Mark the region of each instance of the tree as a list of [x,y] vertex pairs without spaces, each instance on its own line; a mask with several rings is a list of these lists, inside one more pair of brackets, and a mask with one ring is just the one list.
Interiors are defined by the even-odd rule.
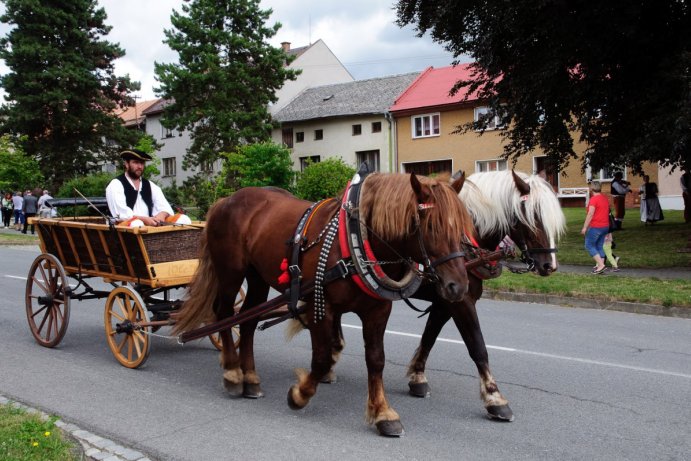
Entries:
[[345,187],[356,171],[354,168],[348,165],[340,158],[329,158],[321,162],[313,163],[309,163],[300,176],[296,185],[296,195],[301,198],[312,201],[317,201],[329,197],[337,196]]
[[25,136],[21,145],[26,153],[39,161],[43,172],[53,186],[61,184],[65,179],[88,172],[100,161],[113,160],[122,145],[129,146],[136,141],[137,134],[125,128],[113,111],[134,103],[129,93],[139,88],[139,84],[131,82],[128,76],[118,77],[114,75],[113,61],[125,54],[118,45],[102,39],[112,29],[105,25],[106,14],[103,8],[96,8],[97,0],[77,0],[49,2],[38,2],[31,0],[4,0],[6,10],[0,21],[14,26],[7,35],[0,40],[0,56],[11,71],[0,78],[0,84],[7,94],[8,104],[4,104],[0,110],[2,132]]
[[295,176],[292,170],[292,162],[289,150],[276,144],[268,142],[241,146],[235,152],[227,154],[222,173],[220,178],[227,190],[223,195],[243,187],[255,187],[272,186],[290,190]]
[[[464,54],[473,57],[475,74],[471,80],[458,82],[453,90],[477,91],[507,126],[505,156],[516,158],[539,147],[557,164],[563,167],[574,156],[573,132],[586,144],[584,163],[596,169],[624,164],[640,172],[642,162],[649,161],[676,166],[691,161],[691,40],[688,2],[676,0],[611,0],[606,2],[525,0],[508,2],[500,0],[399,0],[397,4],[398,25],[414,24],[420,35],[428,31],[458,59]],[[482,122],[462,126],[460,131],[484,127]]]
[[44,178],[36,161],[24,153],[20,146],[20,140],[16,140],[9,135],[5,134],[0,137],[0,190],[5,191],[13,191],[29,189],[40,187],[44,184]]
[[270,46],[267,42],[281,28],[278,22],[271,27],[265,26],[272,10],[259,10],[259,0],[187,0],[182,6],[183,15],[174,10],[170,20],[174,28],[165,31],[166,42],[179,56],[179,62],[174,64],[155,64],[155,73],[161,85],[157,90],[158,95],[174,102],[164,110],[163,123],[167,128],[190,131],[192,140],[182,167],[201,166],[218,160],[220,152],[233,152],[240,144],[260,142],[269,139],[273,127],[267,104],[276,101],[275,91],[281,88],[286,79],[294,79],[297,73],[284,67],[290,60],[282,49]]

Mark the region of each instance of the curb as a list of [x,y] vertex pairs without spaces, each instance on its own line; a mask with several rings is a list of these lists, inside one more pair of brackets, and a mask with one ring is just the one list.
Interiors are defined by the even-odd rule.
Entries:
[[[77,447],[81,454],[77,453],[77,457],[82,460],[95,461],[154,461],[142,453],[131,448],[120,445],[113,441],[84,430],[73,424],[58,419],[54,424],[65,436],[78,442]],[[36,414],[43,420],[47,420],[51,417],[46,413],[42,411],[12,400],[0,394],[0,404],[7,405],[24,410],[29,414]]]
[[561,296],[546,294],[509,292],[485,289],[482,298],[496,300],[559,305],[563,307],[572,307],[603,310],[617,311],[629,313],[652,315],[680,318],[691,318],[691,309],[673,306],[667,307],[659,305],[626,302]]

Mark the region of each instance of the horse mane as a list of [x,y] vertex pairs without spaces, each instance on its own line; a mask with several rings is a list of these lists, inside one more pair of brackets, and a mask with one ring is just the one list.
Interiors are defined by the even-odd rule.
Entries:
[[[534,233],[537,229],[538,220],[540,222],[548,238],[556,242],[565,233],[566,225],[564,216],[557,197],[549,183],[538,175],[530,175],[516,170],[516,174],[530,186],[530,193],[524,202],[517,190],[511,171],[501,171],[477,173],[471,175],[468,180],[475,184],[488,201],[496,205],[508,224],[516,217]],[[472,201],[467,199],[468,206],[470,209]],[[525,205],[525,213],[520,209]],[[484,213],[474,210],[470,212]]]
[[479,187],[468,178],[465,182],[459,196],[467,208],[471,216],[477,232],[481,238],[497,235],[505,235],[509,233],[510,223],[507,216],[496,202],[490,201],[486,195],[481,191]]
[[[397,173],[387,174],[375,173],[366,177],[361,190],[360,207],[361,218],[369,225],[374,233],[384,240],[393,241],[401,240],[413,233],[415,220],[418,215],[418,202],[410,182],[410,175]],[[421,184],[429,189],[430,196],[426,203],[435,205],[419,213],[421,227],[425,230],[427,238],[436,241],[447,239],[454,241],[465,235],[470,236],[474,234],[474,227],[468,211],[449,184],[448,177],[431,178],[417,176]]]

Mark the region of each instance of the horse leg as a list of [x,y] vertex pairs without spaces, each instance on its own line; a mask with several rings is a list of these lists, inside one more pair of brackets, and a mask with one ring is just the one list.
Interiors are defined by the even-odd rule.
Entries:
[[[303,369],[295,369],[298,380],[298,382],[291,387],[288,392],[287,401],[290,408],[296,410],[304,408],[316,393],[318,385],[327,374],[333,365],[331,351],[333,324],[333,317],[327,314],[323,319],[316,323],[311,320],[311,316],[308,316],[307,323],[309,327],[312,345],[312,354],[311,369],[309,373]],[[308,301],[306,307],[308,312],[312,311],[313,301]],[[331,310],[327,302],[327,312]]]
[[471,358],[475,363],[479,372],[481,397],[489,418],[501,421],[513,421],[514,416],[508,404],[508,400],[500,393],[498,386],[490,371],[488,355],[475,307],[476,300],[466,294],[461,304],[455,303],[452,310],[452,317],[462,336]]
[[[259,319],[253,319],[242,323],[240,326],[240,363],[243,374],[242,393],[243,397],[253,399],[261,398],[265,395],[261,388],[261,382],[259,376],[256,372],[253,349],[254,335]],[[264,282],[259,276],[255,276],[251,270],[247,277],[248,287],[248,291],[241,310],[246,310],[262,303],[266,301],[269,293],[269,285]]]
[[430,311],[420,343],[411,360],[407,373],[410,379],[409,384],[409,394],[416,397],[420,397],[424,398],[430,396],[430,388],[425,373],[426,361],[437,338],[443,327],[451,317],[451,315],[443,303],[434,303]]
[[[240,366],[240,361],[234,346],[231,330],[226,328],[220,332],[223,347],[220,356],[221,367],[224,369],[223,378],[223,383],[224,387],[229,394],[234,397],[240,396],[242,392],[243,373]],[[242,278],[238,281],[227,281],[217,299],[214,309],[217,319],[220,320],[234,315],[234,301],[238,291],[242,283]]]
[[338,361],[345,346],[345,342],[342,329],[341,320],[341,314],[335,314],[334,317],[332,332],[332,340],[331,346],[332,362],[333,364],[328,373],[321,380],[322,383],[332,384],[337,382],[337,376],[334,369]]
[[365,417],[367,422],[375,425],[380,435],[394,437],[403,436],[404,430],[398,414],[389,404],[385,395],[383,379],[383,371],[385,364],[384,340],[385,329],[391,310],[391,301],[364,310],[359,314],[363,327],[363,335],[365,346],[365,355],[368,372],[368,397]]

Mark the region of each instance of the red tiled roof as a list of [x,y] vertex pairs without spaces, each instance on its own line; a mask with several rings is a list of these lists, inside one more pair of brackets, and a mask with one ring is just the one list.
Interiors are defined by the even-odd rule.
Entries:
[[[406,90],[396,101],[390,109],[391,112],[410,110],[422,108],[437,107],[463,102],[467,93],[466,89],[459,90],[453,97],[448,94],[456,81],[470,79],[472,75],[470,64],[458,64],[460,65],[440,68],[436,69],[432,67],[425,70]],[[468,100],[474,100],[478,97],[474,93],[469,96]]]
[[116,115],[121,118],[125,126],[136,126],[142,123],[145,119],[144,115],[144,111],[159,101],[161,99],[153,99],[155,100],[150,100],[138,102],[133,106],[128,107],[123,110]]

